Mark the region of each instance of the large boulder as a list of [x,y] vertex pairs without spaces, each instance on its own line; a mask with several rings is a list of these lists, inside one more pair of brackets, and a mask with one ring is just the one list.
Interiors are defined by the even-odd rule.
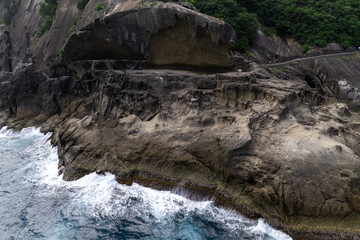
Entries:
[[143,60],[152,65],[178,65],[202,67],[231,68],[236,64],[230,57],[229,51],[236,37],[236,35],[232,27],[228,24],[215,18],[208,16],[187,8],[175,3],[168,3],[156,2],[149,5],[144,4],[126,11],[117,11],[116,9],[102,18],[98,18],[71,36],[65,47],[63,55],[63,62],[69,62],[77,60],[87,60],[110,59]]

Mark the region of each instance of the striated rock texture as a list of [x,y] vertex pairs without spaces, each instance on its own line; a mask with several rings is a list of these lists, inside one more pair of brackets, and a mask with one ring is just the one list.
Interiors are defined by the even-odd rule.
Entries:
[[10,72],[12,69],[11,65],[10,52],[11,46],[9,36],[9,31],[7,26],[5,25],[1,25],[0,28],[0,72]]
[[[75,6],[76,0],[60,1],[53,27],[35,43],[37,27],[43,20],[36,14],[40,1],[21,1],[15,22],[15,27],[8,36],[6,28],[1,27],[0,46],[1,66],[6,66],[6,55],[14,59],[14,73],[3,71],[0,77],[0,126],[6,125],[10,127],[41,126],[44,132],[53,132],[51,140],[58,149],[60,170],[66,180],[74,180],[94,171],[100,174],[109,171],[115,174],[119,182],[129,184],[135,181],[150,187],[165,189],[183,187],[205,196],[215,198],[217,204],[233,208],[250,217],[263,217],[274,226],[282,229],[297,239],[360,239],[360,208],[360,152],[358,82],[360,59],[357,53],[350,57],[332,57],[306,60],[264,69],[252,63],[242,71],[221,73],[202,71],[202,67],[223,68],[234,66],[227,52],[235,35],[230,26],[221,21],[172,3],[157,3],[152,7],[141,1],[102,1],[106,9],[94,12],[94,6],[100,1],[90,0],[76,26],[73,22],[79,13]],[[163,69],[169,65],[178,68],[193,66],[194,71]],[[60,59],[55,56],[61,45],[65,48]],[[18,17],[24,13],[24,21]],[[290,51],[282,49],[285,55]]]
[[158,3],[152,7],[142,7],[130,10],[111,13],[102,18],[97,20],[81,29],[75,34],[71,36],[65,47],[63,56],[63,61],[68,62],[80,60],[115,59],[146,60],[149,64],[158,66],[167,65],[227,68],[235,67],[235,62],[231,60],[229,53],[230,48],[236,37],[235,33],[231,26],[219,20],[199,13],[174,3]]
[[31,49],[31,45],[37,37],[37,32],[44,19],[38,13],[39,8],[42,0],[31,0],[27,1],[18,1],[19,5],[18,9],[16,13],[12,19],[13,23],[13,28],[10,32],[10,40],[12,44],[11,54],[12,60],[12,65],[14,69],[20,64],[25,63],[31,62],[31,55],[30,53]]
[[303,66],[311,71],[314,75],[322,83],[341,101],[347,103],[350,108],[358,112],[360,109],[360,90],[359,92],[360,84],[359,80],[360,72],[360,57],[359,53],[355,53],[350,56],[341,57],[333,58],[321,58],[317,60],[313,61],[307,61],[303,63]]
[[311,87],[307,81],[300,79],[306,77],[304,70],[298,69],[297,76],[292,76],[291,80],[277,78],[253,64],[249,72],[236,72],[206,75],[183,71],[165,70],[130,70],[126,72],[113,70],[89,70],[79,79],[73,75],[49,78],[31,66],[24,67],[11,76],[1,77],[0,100],[1,124],[19,128],[30,125],[41,125],[43,131],[53,131],[52,143],[58,147],[60,161],[59,166],[66,180],[73,180],[93,171],[100,173],[109,171],[115,174],[120,182],[128,184],[135,181],[154,188],[167,189],[183,187],[215,198],[217,204],[232,207],[251,217],[263,217],[274,226],[284,229],[296,239],[355,239],[359,236],[358,227],[360,220],[358,201],[360,194],[358,184],[360,173],[358,115],[342,103],[337,103],[331,95],[325,94],[323,85]]

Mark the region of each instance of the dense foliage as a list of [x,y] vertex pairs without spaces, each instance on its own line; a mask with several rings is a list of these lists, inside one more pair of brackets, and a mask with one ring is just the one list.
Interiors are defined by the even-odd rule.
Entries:
[[43,2],[40,4],[39,13],[40,15],[45,16],[55,16],[56,11],[57,7],[57,1],[55,0],[45,0],[45,2]]
[[244,52],[250,49],[251,40],[255,37],[257,30],[259,26],[257,18],[255,14],[248,12],[246,8],[245,8],[235,0],[197,0],[194,5],[201,11],[205,13],[225,21],[232,25],[237,33],[238,39],[237,43],[235,45],[235,49]]
[[269,34],[276,32],[281,35],[291,35],[304,44],[320,46],[324,46],[328,43],[335,42],[340,43],[344,48],[360,45],[360,0],[198,0],[193,4],[201,11],[226,21],[233,25],[238,35],[239,40],[236,48],[243,51],[249,48],[248,46],[253,38],[258,26],[257,19],[266,27]]
[[280,34],[284,34],[288,33],[292,35],[303,42],[311,45],[324,46],[328,43],[333,42],[339,43],[345,48],[352,46],[360,45],[360,0],[280,0],[270,0],[256,1],[244,0],[244,4],[249,10],[257,13],[261,22],[269,26],[274,26]]

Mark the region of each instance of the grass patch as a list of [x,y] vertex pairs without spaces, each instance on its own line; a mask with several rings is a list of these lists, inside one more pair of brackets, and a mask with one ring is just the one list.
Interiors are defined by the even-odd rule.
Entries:
[[270,70],[270,72],[274,74],[275,73],[281,72],[285,72],[285,69],[283,68],[277,69],[279,68],[272,67],[268,69]]
[[246,53],[250,58],[255,59],[256,59],[256,57],[253,53],[249,52],[246,52]]

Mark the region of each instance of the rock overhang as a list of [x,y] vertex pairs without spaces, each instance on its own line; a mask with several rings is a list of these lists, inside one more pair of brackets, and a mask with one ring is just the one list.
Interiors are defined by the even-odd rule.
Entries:
[[154,6],[148,7],[140,7],[133,9],[111,13],[101,18],[93,20],[92,22],[71,36],[65,46],[62,56],[63,62],[69,62],[79,60],[95,60],[102,59],[145,60],[149,65],[172,66],[188,66],[197,67],[230,68],[234,67],[235,63],[231,58],[229,53],[232,46],[236,39],[236,33],[230,25],[220,20],[184,7],[174,3],[159,3]]

